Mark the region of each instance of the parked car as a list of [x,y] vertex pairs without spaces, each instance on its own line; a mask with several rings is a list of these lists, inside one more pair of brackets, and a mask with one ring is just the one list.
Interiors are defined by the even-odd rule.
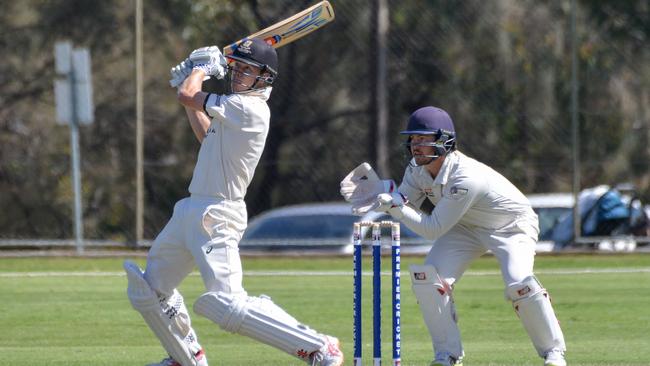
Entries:
[[[581,217],[581,236],[586,237],[599,237],[600,242],[593,242],[596,248],[606,250],[613,245],[613,240],[617,243],[617,247],[624,248],[615,250],[634,250],[638,237],[648,236],[648,206],[641,203],[639,199],[634,197],[634,192],[624,186],[613,188],[606,184],[582,190],[579,196],[579,209]],[[529,199],[533,208],[539,217],[540,230],[538,251],[559,250],[573,244],[573,216],[574,196],[570,193],[529,194]]]
[[570,193],[544,193],[540,194],[532,194],[527,196],[533,209],[539,217],[539,226],[540,232],[536,250],[538,252],[548,252],[554,249],[555,243],[553,240],[553,231],[559,222],[572,213],[574,202],[574,196]]
[[[362,217],[351,215],[351,204],[343,202],[329,202],[327,203],[314,203],[286,206],[269,210],[251,219],[240,243],[240,247],[243,251],[250,250],[263,250],[280,251],[314,249],[348,254],[352,252],[352,240],[353,223],[361,221],[372,221],[391,220],[385,213],[370,212]],[[401,225],[402,253],[427,252],[431,243],[410,230],[405,225]],[[363,237],[369,237],[369,228],[364,228]]]
[[[352,253],[352,237],[353,223],[360,221],[374,221],[391,220],[390,216],[382,213],[370,212],[362,217],[351,215],[351,204],[343,202],[329,202],[292,205],[269,210],[251,219],[240,243],[240,247],[243,251],[250,250],[280,251],[303,250],[319,250],[345,254]],[[532,194],[527,196],[539,218],[540,232],[537,252],[545,252],[559,249],[557,237],[563,226],[567,226],[567,219],[571,217],[574,200],[572,193],[549,193],[545,194]],[[402,253],[427,253],[433,242],[423,238],[402,224],[401,231]],[[604,187],[598,187],[584,191],[580,197],[587,197],[591,191],[596,197],[609,189]],[[365,239],[370,237],[369,228],[365,227],[362,232]],[[587,199],[581,199],[581,205],[589,206]],[[629,196],[623,195],[623,200],[629,203]],[[364,245],[369,245],[371,241],[365,240]]]

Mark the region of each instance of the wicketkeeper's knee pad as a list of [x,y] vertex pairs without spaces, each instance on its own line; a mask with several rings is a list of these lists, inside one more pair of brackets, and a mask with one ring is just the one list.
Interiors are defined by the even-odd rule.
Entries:
[[513,284],[507,287],[506,292],[508,298],[513,301],[513,306],[531,339],[539,355],[543,358],[550,350],[555,349],[565,351],[565,344],[562,331],[553,309],[548,292],[543,288],[538,280],[533,275],[518,283]]
[[172,358],[184,366],[207,366],[207,358],[203,355],[201,347],[191,326],[190,317],[181,295],[175,289],[171,296],[159,296],[149,285],[145,279],[141,270],[136,264],[126,260],[123,265],[127,275],[128,283],[127,294],[134,309],[140,312],[147,324],[158,338],[165,349]]
[[243,295],[235,295],[223,292],[208,292],[198,298],[194,305],[194,311],[218,324],[224,330],[249,337],[284,351],[303,360],[307,360],[310,354],[318,350],[325,344],[323,336],[306,326],[301,324],[297,320],[271,301],[269,297],[265,296],[255,297]]
[[428,265],[411,265],[409,270],[411,275],[412,285],[412,289],[416,297],[433,342],[433,346],[436,352],[446,352],[458,359],[462,358],[464,355],[459,329],[457,323],[457,317],[452,294],[452,288],[439,276],[435,267]]

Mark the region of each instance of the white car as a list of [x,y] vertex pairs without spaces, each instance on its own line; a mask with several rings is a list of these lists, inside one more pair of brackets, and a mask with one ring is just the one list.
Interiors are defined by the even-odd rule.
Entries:
[[[582,219],[582,231],[593,234],[585,236],[600,237],[599,241],[594,241],[591,245],[600,250],[609,251],[633,251],[636,247],[636,238],[632,237],[631,227],[640,228],[634,230],[643,230],[644,217],[650,219],[648,205],[643,206],[639,200],[634,200],[628,187],[627,191],[624,186],[616,186],[616,195],[604,195],[610,191],[611,187],[606,185],[602,185],[582,190],[579,196],[579,206]],[[571,244],[573,236],[573,208],[575,200],[572,193],[547,193],[545,194],[533,194],[527,196],[534,210],[538,214],[540,230],[538,247],[538,251],[548,251],[561,249]],[[599,224],[602,212],[612,212],[615,206],[621,208],[621,204],[625,206],[629,216],[620,215],[621,219],[608,221],[603,217],[603,230]],[[601,202],[604,196],[610,199]],[[599,234],[596,229],[605,231]]]
[[[361,221],[374,221],[391,220],[385,213],[370,212],[362,217],[351,215],[351,204],[343,202],[329,202],[327,203],[314,203],[286,206],[269,210],[251,219],[239,245],[242,251],[251,250],[279,251],[296,250],[319,250],[345,254],[352,253],[352,239],[353,223]],[[401,241],[403,253],[427,253],[432,243],[419,236],[405,226],[401,224]],[[389,234],[385,234],[385,245],[390,245]],[[364,237],[369,237],[368,228],[364,228]]]
[[[388,215],[371,211],[362,217],[351,215],[351,204],[343,202],[328,202],[293,205],[272,209],[252,218],[239,246],[243,250],[283,251],[318,250],[333,253],[347,254],[352,252],[352,237],[353,223],[360,221],[373,221],[392,220]],[[555,249],[555,244],[552,239],[553,232],[557,224],[572,213],[574,198],[571,193],[548,193],[544,194],[532,194],[527,196],[539,219],[540,232],[537,252],[547,252]],[[421,237],[409,229],[405,225],[401,225],[402,253],[427,253],[432,242]],[[364,227],[363,238],[369,238],[369,228]],[[384,234],[385,245],[389,245],[388,234]],[[602,192],[606,187],[596,187]],[[364,245],[369,244],[369,240],[365,240]]]
[[553,230],[558,223],[565,217],[572,214],[574,202],[574,196],[570,193],[544,193],[542,194],[532,194],[527,196],[533,209],[538,216],[540,233],[536,251],[541,252],[548,252],[553,250],[555,245],[552,239]]
[[[351,204],[343,202],[326,202],[291,205],[272,209],[252,218],[239,245],[242,251],[253,250],[269,252],[312,250],[344,254],[352,253],[352,237],[353,223],[361,221],[373,221],[392,220],[388,215],[371,211],[362,217],[351,215]],[[528,196],[533,208],[540,218],[540,233],[537,251],[542,252],[552,251],[554,246],[551,236],[554,227],[563,216],[571,213],[574,197],[569,193],[553,193],[549,194],[536,194]],[[402,253],[428,253],[432,242],[421,237],[402,224],[401,228]],[[363,238],[370,238],[369,227],[363,227]],[[385,245],[389,245],[389,239],[385,233],[386,241]],[[370,242],[366,240],[364,245]]]

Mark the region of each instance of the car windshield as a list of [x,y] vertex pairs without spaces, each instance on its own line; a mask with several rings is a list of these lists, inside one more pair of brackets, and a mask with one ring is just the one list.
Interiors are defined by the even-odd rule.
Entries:
[[287,216],[271,218],[260,222],[260,224],[248,228],[244,235],[245,239],[281,239],[304,238],[347,238],[351,236],[353,225],[360,218],[350,215],[301,215],[299,216]]
[[567,214],[571,214],[572,210],[571,208],[559,207],[545,207],[541,208],[534,208],[534,210],[537,214],[539,219],[539,230],[540,228],[539,240],[552,240],[553,229],[560,220]]

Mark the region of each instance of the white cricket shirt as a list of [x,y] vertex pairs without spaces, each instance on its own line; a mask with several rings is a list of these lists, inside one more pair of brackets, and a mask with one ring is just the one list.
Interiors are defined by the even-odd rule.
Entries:
[[457,150],[447,155],[440,171],[434,180],[424,166],[414,167],[410,165],[406,168],[403,180],[398,190],[407,197],[413,206],[418,208],[426,198],[436,206],[430,216],[407,206],[403,207],[396,217],[417,233],[430,240],[435,240],[458,223],[482,232],[501,232],[522,231],[536,238],[539,230],[537,218],[527,198],[509,181],[499,173],[482,163],[470,158]]
[[269,127],[270,111],[266,102],[270,96],[271,87],[263,90],[240,94],[224,95],[211,94],[206,100],[204,109],[212,121],[202,142],[189,188],[189,192],[193,195],[216,197],[234,201],[243,200],[263,151]]

